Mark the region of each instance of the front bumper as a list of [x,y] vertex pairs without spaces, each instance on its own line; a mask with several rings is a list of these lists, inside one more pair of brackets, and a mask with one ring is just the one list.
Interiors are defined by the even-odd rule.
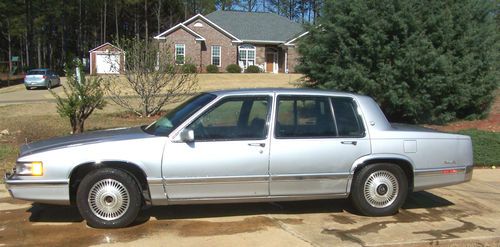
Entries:
[[49,204],[70,205],[69,190],[69,180],[66,179],[62,180],[45,180],[35,179],[31,177],[26,177],[18,176],[15,174],[6,173],[4,178],[7,190],[13,198],[17,199]]

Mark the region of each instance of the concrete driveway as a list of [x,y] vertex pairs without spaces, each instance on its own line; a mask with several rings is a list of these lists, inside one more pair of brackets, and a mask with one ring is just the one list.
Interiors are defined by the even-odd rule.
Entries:
[[354,213],[347,200],[329,200],[302,202],[177,206],[154,207],[145,211],[136,225],[125,229],[90,229],[81,219],[75,207],[52,206],[28,203],[11,199],[3,187],[0,191],[0,246],[22,245],[79,246],[98,245],[153,246],[301,246],[385,246],[389,245],[410,246],[500,246],[500,170],[486,170],[480,169],[474,171],[473,180],[469,183],[411,194],[400,213],[394,216],[374,218],[359,216]]

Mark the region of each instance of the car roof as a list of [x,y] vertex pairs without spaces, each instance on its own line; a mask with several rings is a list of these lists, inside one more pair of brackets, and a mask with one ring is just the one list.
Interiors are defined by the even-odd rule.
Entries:
[[39,68],[41,69],[32,69],[28,71],[47,71],[51,69],[43,68]]
[[306,88],[248,88],[244,89],[234,89],[211,91],[207,92],[218,96],[235,95],[233,94],[242,95],[249,94],[247,95],[258,94],[268,93],[289,94],[298,94],[317,95],[321,95],[344,96],[360,96],[360,95],[353,93],[331,90],[310,89]]

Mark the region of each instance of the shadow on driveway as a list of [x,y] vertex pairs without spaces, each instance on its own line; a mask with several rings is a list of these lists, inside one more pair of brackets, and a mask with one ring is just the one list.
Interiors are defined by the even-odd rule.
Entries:
[[[135,225],[145,223],[152,217],[158,220],[186,220],[216,217],[244,216],[270,214],[291,214],[295,215],[315,213],[341,213],[344,211],[358,215],[348,199],[336,199],[334,200],[324,200],[304,201],[261,203],[244,203],[222,204],[179,205],[161,206],[147,207],[141,212]],[[73,206],[63,206],[39,204],[35,203],[28,211],[32,215],[28,218],[32,222],[82,222],[83,220],[79,213],[77,208]],[[445,207],[453,205],[453,203],[443,198],[428,192],[420,192],[410,193],[402,209],[411,209],[422,208],[426,209],[440,207]]]

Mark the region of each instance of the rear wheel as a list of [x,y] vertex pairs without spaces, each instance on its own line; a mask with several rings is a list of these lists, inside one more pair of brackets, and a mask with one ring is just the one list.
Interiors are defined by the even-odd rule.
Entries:
[[382,163],[378,164],[368,165],[355,174],[352,185],[351,194],[351,198],[354,205],[362,214],[370,216],[383,216],[395,214],[397,212],[404,202],[408,193],[408,183],[407,178],[403,170],[399,166],[392,164]]
[[82,216],[87,222],[88,226],[99,228],[116,228],[128,226],[136,219],[142,204],[142,199],[139,187],[133,178],[127,173],[117,169],[106,168],[95,170],[86,175],[78,187],[76,199],[78,208]]

